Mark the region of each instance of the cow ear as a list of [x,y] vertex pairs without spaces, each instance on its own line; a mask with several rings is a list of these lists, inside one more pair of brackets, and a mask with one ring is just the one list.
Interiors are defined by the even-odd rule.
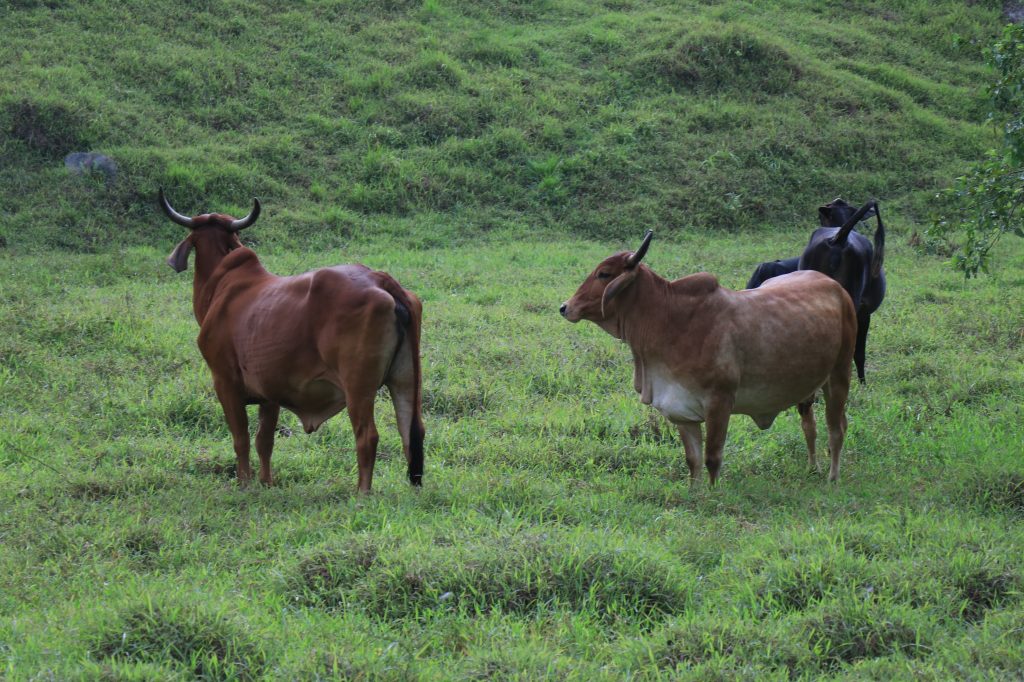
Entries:
[[167,260],[169,266],[179,273],[187,269],[189,253],[192,249],[192,243],[188,238],[178,244]]
[[832,205],[823,205],[818,208],[819,214],[819,222],[821,226],[832,226]]
[[603,293],[601,307],[603,319],[605,315],[605,310],[608,302],[621,293],[631,285],[637,276],[638,269],[634,268],[625,271],[608,284]]

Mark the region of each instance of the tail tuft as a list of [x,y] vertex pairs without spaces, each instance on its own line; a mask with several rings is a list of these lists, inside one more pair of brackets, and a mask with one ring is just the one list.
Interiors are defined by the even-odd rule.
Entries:
[[421,486],[424,466],[424,449],[423,445],[424,441],[425,431],[419,419],[414,418],[410,427],[410,436],[409,441],[410,457],[408,469],[408,475],[411,484],[415,486]]

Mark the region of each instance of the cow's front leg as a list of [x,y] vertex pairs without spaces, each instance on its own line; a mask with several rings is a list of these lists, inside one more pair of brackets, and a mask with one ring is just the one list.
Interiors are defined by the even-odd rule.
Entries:
[[710,485],[715,486],[723,458],[723,452],[734,398],[730,396],[715,396],[706,409],[705,418],[706,425],[705,462],[708,471]]
[[697,422],[685,422],[677,425],[680,436],[683,444],[690,476],[690,483],[691,487],[699,483],[703,464],[703,456],[702,441],[703,437],[701,424]]
[[250,445],[248,429],[248,421],[244,396],[232,386],[224,382],[215,381],[215,391],[221,403],[227,424],[232,436],[234,449],[236,456],[236,474],[240,485],[245,487],[251,479],[252,475],[249,458]]
[[271,464],[271,459],[274,443],[275,432],[279,416],[280,408],[277,404],[264,403],[259,406],[259,423],[255,439],[257,452],[260,458],[260,467],[259,478],[262,484],[270,486],[273,482]]

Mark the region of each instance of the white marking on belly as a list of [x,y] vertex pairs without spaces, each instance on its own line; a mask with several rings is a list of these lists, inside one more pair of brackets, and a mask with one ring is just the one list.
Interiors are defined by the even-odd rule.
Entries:
[[673,377],[664,368],[656,367],[645,367],[644,378],[645,383],[651,397],[650,404],[672,422],[704,422],[704,407],[700,396],[692,392]]

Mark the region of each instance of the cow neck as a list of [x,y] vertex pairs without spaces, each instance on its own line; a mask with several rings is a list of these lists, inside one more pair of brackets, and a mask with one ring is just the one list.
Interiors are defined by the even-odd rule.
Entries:
[[263,269],[253,251],[243,246],[225,250],[215,247],[213,249],[204,249],[196,248],[195,269],[193,288],[193,305],[194,315],[198,323],[202,324],[212,304],[213,296],[225,275],[249,260],[248,255],[262,271]]
[[684,281],[670,282],[644,266],[621,301],[616,318],[617,337],[629,345],[637,358],[647,361],[659,358],[665,351],[665,341],[674,340],[685,334],[692,318],[699,306],[699,300],[692,297]]
[[657,338],[657,329],[664,314],[658,302],[664,302],[667,294],[668,282],[645,266],[641,265],[634,281],[623,294],[618,302],[612,334],[629,345],[637,353],[647,348],[652,337]]

